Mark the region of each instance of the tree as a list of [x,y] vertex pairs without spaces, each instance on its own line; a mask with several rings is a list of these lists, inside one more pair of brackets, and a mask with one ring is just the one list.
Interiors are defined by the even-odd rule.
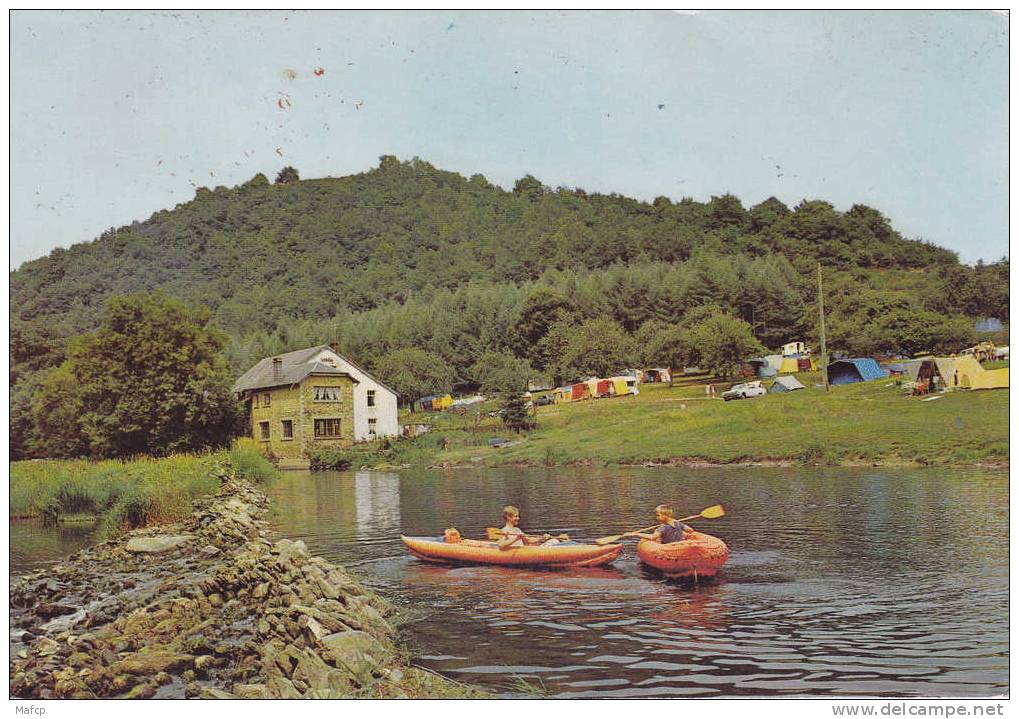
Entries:
[[720,196],[713,196],[708,204],[709,226],[713,229],[720,229],[729,227],[737,229],[744,229],[748,222],[748,214],[739,199],[730,193]]
[[501,405],[502,421],[506,427],[516,432],[532,429],[536,426],[535,420],[529,415],[525,400],[519,392],[509,392],[504,395]]
[[653,366],[665,366],[670,368],[682,370],[684,366],[692,366],[691,359],[695,357],[695,353],[688,335],[688,331],[683,325],[675,324],[673,325],[660,325],[657,330],[642,347],[647,364]]
[[514,194],[525,198],[532,201],[539,199],[546,194],[547,188],[536,178],[529,174],[516,181],[513,190]]
[[209,326],[210,312],[203,308],[193,308],[167,296],[141,294],[110,298],[101,327],[94,333],[80,336],[70,342],[67,362],[50,374],[33,402],[37,436],[46,454],[64,456],[86,452],[93,457],[120,457],[138,454],[162,455],[214,448],[227,444],[240,425],[240,406],[230,391],[231,375],[221,353],[226,338]]
[[541,363],[539,344],[554,324],[570,317],[576,310],[575,306],[565,295],[554,289],[540,286],[528,296],[511,331],[511,340],[518,354],[528,356]]
[[559,361],[560,375],[565,378],[578,378],[592,375],[601,377],[615,375],[634,361],[634,352],[632,339],[618,323],[605,318],[597,318],[585,322],[569,330],[565,351]]
[[688,329],[685,336],[690,348],[691,360],[700,367],[726,378],[736,375],[747,358],[765,353],[765,349],[755,337],[749,324],[724,313],[715,313]]
[[518,394],[526,389],[528,380],[533,374],[533,370],[526,360],[515,357],[511,354],[506,352],[486,351],[472,367],[470,372],[472,378],[478,385],[482,392],[494,394],[510,392]]
[[390,352],[374,363],[373,370],[379,379],[393,389],[398,395],[401,401],[413,409],[413,403],[420,397],[436,393],[451,391],[454,375],[453,370],[441,357],[419,348],[405,348]]
[[291,166],[286,166],[279,172],[275,180],[275,184],[296,184],[299,180],[299,175],[297,170]]
[[34,421],[34,431],[30,446],[33,455],[51,458],[70,458],[90,455],[89,439],[80,420],[86,409],[78,383],[74,376],[71,363],[66,361],[62,366],[46,371],[41,378],[41,385],[32,397],[31,410]]
[[791,212],[787,206],[773,196],[751,208],[749,213],[750,231],[755,233],[760,232],[770,227]]

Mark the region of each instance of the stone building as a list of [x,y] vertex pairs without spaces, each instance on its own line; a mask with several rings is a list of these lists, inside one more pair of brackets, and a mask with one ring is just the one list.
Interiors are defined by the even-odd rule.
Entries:
[[315,449],[341,447],[382,437],[400,435],[397,411],[397,394],[328,346],[324,345],[262,359],[236,381],[232,390],[245,400],[250,420],[251,436],[279,459],[281,467],[306,468]]

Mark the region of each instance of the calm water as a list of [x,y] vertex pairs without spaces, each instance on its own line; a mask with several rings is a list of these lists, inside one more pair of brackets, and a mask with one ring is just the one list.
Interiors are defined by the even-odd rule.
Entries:
[[[425,472],[287,473],[268,490],[275,498],[274,524],[283,535],[304,540],[313,551],[348,567],[363,581],[409,611],[413,618],[403,629],[419,664],[511,697],[521,695],[524,682],[551,695],[568,697],[852,695],[988,696],[1008,693],[1008,480],[1006,472],[880,469],[582,469]],[[653,523],[652,507],[669,500],[685,515],[722,501],[729,516],[690,524],[724,538],[733,554],[717,582],[694,587],[671,583],[641,569],[631,547],[610,568],[542,572],[483,567],[448,568],[425,564],[405,554],[398,534],[435,535],[454,525],[466,536],[480,536],[485,526],[499,525],[501,506],[511,502],[522,509],[523,528],[587,539]],[[11,568],[17,573],[53,560],[90,542],[90,528],[70,525],[56,529],[22,522],[11,524]]]
[[[311,550],[343,565],[415,616],[405,629],[419,664],[510,696],[521,693],[521,681],[559,697],[810,695],[987,696],[1008,693],[1008,473],[973,471],[731,468],[723,469],[581,469],[426,472],[289,473],[270,489],[277,507],[274,523],[284,535],[305,540]],[[728,517],[691,524],[724,538],[733,554],[717,583],[691,587],[668,582],[642,569],[631,548],[610,568],[548,572],[482,567],[448,568],[423,563],[406,555],[397,535],[435,535],[454,525],[466,536],[480,536],[485,526],[499,524],[501,506],[511,502],[522,509],[523,528],[590,538],[653,523],[653,506],[669,500],[685,515],[720,501],[727,505]]]

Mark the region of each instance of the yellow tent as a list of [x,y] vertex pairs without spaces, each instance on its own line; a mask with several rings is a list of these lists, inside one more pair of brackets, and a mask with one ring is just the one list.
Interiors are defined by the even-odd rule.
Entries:
[[947,389],[984,389],[1009,388],[1008,368],[986,371],[973,356],[961,356],[948,358],[934,358],[938,371],[945,383]]
[[982,389],[1009,388],[1009,368],[1006,367],[993,370],[986,370],[982,373],[979,385],[974,384],[973,389]]
[[798,360],[796,357],[783,357],[779,369],[779,373],[796,373],[799,371]]
[[432,406],[434,410],[443,410],[451,406],[453,402],[451,395],[447,394],[433,399]]
[[618,396],[626,395],[628,391],[627,385],[625,377],[613,377],[611,380],[615,395]]
[[561,387],[555,389],[553,393],[554,403],[564,403],[572,401],[572,387]]

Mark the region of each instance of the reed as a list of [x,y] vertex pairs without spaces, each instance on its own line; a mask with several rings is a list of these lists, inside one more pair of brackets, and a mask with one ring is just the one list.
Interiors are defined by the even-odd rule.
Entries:
[[125,529],[156,523],[180,521],[191,513],[193,499],[216,492],[219,486],[221,477],[231,472],[256,482],[265,481],[276,473],[270,464],[256,452],[243,446],[230,451],[195,455],[179,455],[156,459],[146,457],[129,460],[37,460],[12,463],[10,467],[10,518],[40,517],[52,523],[70,517],[92,516],[100,521],[100,537],[107,537]]

